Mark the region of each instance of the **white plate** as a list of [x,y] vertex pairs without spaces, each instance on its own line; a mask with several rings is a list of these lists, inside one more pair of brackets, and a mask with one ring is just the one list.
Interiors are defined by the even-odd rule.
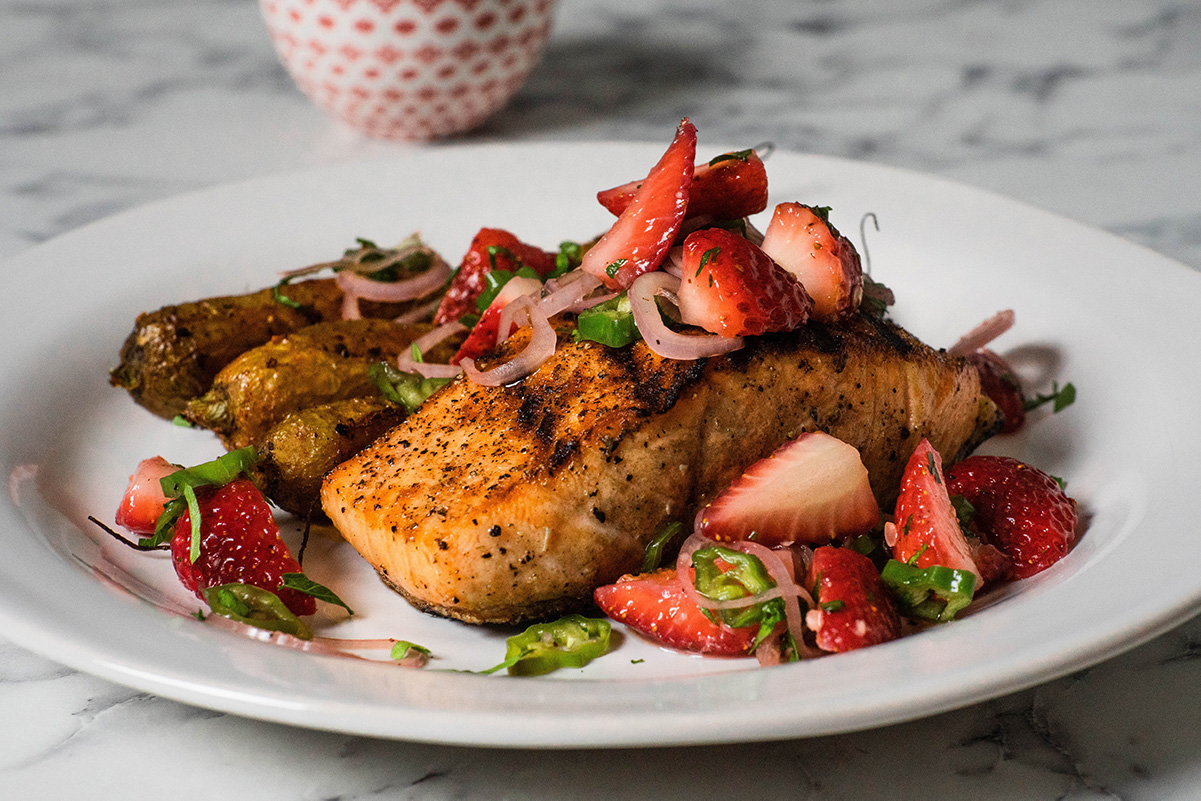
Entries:
[[[1055,360],[1053,376],[1075,382],[1080,398],[1068,412],[1036,421],[1023,435],[990,443],[1064,477],[1092,520],[1077,548],[1054,569],[999,594],[967,619],[901,641],[855,653],[765,671],[748,660],[701,659],[669,653],[627,636],[618,650],[584,669],[532,680],[401,669],[390,665],[300,654],[213,629],[185,615],[199,604],[177,585],[167,559],[126,550],[85,520],[88,513],[109,520],[135,462],[157,452],[176,462],[197,462],[221,452],[209,434],[177,428],[149,415],[105,381],[137,312],[186,299],[252,289],[271,283],[276,270],[327,259],[360,236],[391,242],[416,229],[453,257],[482,225],[504,227],[543,247],[595,234],[611,219],[594,201],[594,191],[645,173],[662,145],[538,145],[426,149],[380,162],[342,165],[214,189],[114,217],[37,247],[5,265],[0,372],[0,466],[10,478],[10,496],[0,506],[0,630],[14,641],[76,668],[151,692],[215,709],[315,728],[446,743],[547,747],[701,743],[816,735],[881,725],[949,709],[1047,680],[1132,647],[1192,615],[1201,604],[1201,575],[1192,562],[1195,523],[1191,502],[1201,484],[1201,445],[1194,409],[1201,385],[1191,366],[1201,341],[1191,320],[1201,304],[1201,279],[1183,266],[1102,233],[979,191],[877,166],[779,152],[769,160],[772,197],[833,206],[833,221],[856,240],[864,214],[875,213],[880,230],[867,232],[873,273],[900,296],[894,316],[932,344],[944,346],[998,308],[1016,308],[1018,324],[997,346]],[[335,635],[399,636],[432,647],[439,667],[480,669],[501,661],[504,635],[421,615],[380,585],[360,559],[332,537],[317,537],[305,562],[310,575],[334,587],[359,613],[352,621],[318,620]]]

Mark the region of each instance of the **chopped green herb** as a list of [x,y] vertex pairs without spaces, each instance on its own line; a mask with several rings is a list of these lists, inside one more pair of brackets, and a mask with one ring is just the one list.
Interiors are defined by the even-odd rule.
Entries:
[[927,467],[929,472],[936,484],[940,485],[943,483],[933,452],[927,453]]
[[502,246],[492,245],[488,245],[486,250],[490,266],[492,270],[497,270],[497,256],[502,255],[506,257],[511,261],[517,264],[521,263],[520,259],[510,250]]
[[622,266],[627,263],[628,259],[624,258],[621,258],[607,265],[605,269],[606,274],[611,278],[615,277]]
[[292,277],[284,277],[273,287],[272,291],[273,299],[277,302],[290,308],[297,309],[301,308],[301,304],[288,296],[284,295],[281,290],[291,282]]
[[555,269],[547,278],[557,277],[562,275],[578,266],[582,261],[583,247],[577,242],[565,241],[560,244],[559,252],[556,256]]
[[645,660],[640,658],[636,659],[631,659],[630,662],[632,664],[640,664],[645,662]]
[[708,162],[709,166],[714,166],[725,161],[735,160],[747,162],[752,154],[754,153],[754,149],[746,149],[740,151],[732,152],[719,155],[715,157]]
[[950,499],[955,510],[960,529],[964,532],[969,532],[971,523],[974,517],[975,512],[975,508],[963,495],[953,494]]
[[323,585],[310,579],[303,573],[282,573],[280,587],[294,590],[311,596],[317,599],[340,606],[350,614],[354,614],[353,610],[331,590]]
[[843,611],[845,608],[845,602],[838,599],[820,603],[819,608],[823,611],[829,613]]
[[672,521],[647,544],[641,569],[641,573],[648,573],[658,569],[662,563],[663,551],[677,536],[683,529],[683,523]]
[[193,562],[198,558],[200,533],[199,506],[195,496],[195,488],[213,485],[219,486],[231,482],[259,459],[253,446],[226,453],[217,459],[171,473],[160,480],[161,489],[168,500],[151,537],[139,539],[138,546],[144,548],[157,547],[171,539],[175,523],[185,510],[189,511],[192,537],[191,558]]
[[1076,400],[1076,389],[1072,383],[1068,382],[1061,388],[1057,382],[1053,382],[1051,394],[1040,394],[1032,399],[1027,399],[1025,406],[1026,411],[1030,411],[1052,402],[1053,412],[1058,412],[1071,405]]
[[386,362],[379,362],[369,367],[369,376],[380,390],[385,399],[402,406],[410,413],[415,412],[429,396],[450,382],[451,378],[426,378],[414,373],[403,372]]
[[194,427],[192,423],[180,414],[176,414],[172,420],[172,424],[179,427],[185,427],[189,428]]
[[829,222],[829,214],[833,208],[829,206],[809,206],[810,210],[819,218],[824,222],[828,224]]
[[573,613],[553,622],[534,624],[518,635],[508,638],[504,662],[479,673],[490,674],[505,668],[510,675],[541,675],[560,668],[580,668],[608,651],[612,626],[608,620],[587,618]]
[[713,258],[720,254],[721,250],[720,246],[716,246],[707,250],[702,255],[696,275],[698,278],[701,272]]
[[399,640],[393,645],[390,655],[391,659],[396,660],[403,659],[411,651],[415,651],[428,657],[432,654],[429,649],[420,645],[404,640]]

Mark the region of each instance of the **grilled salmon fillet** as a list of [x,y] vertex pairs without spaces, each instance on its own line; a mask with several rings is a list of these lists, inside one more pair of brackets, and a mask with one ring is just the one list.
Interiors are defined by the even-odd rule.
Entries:
[[[751,338],[745,349],[724,356],[688,362],[658,358],[641,342],[617,350],[592,342],[573,343],[562,333],[559,351],[535,373],[509,387],[484,387],[458,378],[380,440],[327,475],[322,488],[323,509],[350,544],[371,563],[386,582],[420,608],[472,623],[513,623],[560,613],[587,604],[594,588],[640,568],[646,544],[672,520],[690,525],[696,512],[750,465],[803,431],[824,431],[858,447],[881,505],[893,503],[907,458],[924,436],[949,460],[967,452],[999,427],[999,412],[981,391],[976,369],[925,345],[899,327],[863,314],[833,326],[812,323],[793,332]],[[519,334],[500,351],[521,346]]]

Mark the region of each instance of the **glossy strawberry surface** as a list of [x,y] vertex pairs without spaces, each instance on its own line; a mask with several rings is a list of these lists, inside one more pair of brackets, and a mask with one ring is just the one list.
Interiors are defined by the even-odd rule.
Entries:
[[859,308],[863,293],[863,276],[859,256],[852,243],[838,232],[818,209],[798,203],[778,204],[764,236],[763,248],[777,263],[795,276],[813,299],[813,318],[822,322],[834,322]]
[[434,323],[439,325],[457,320],[465,315],[477,313],[476,300],[486,287],[485,276],[495,268],[513,272],[526,265],[544,277],[555,269],[556,255],[522,242],[513,234],[502,229],[483,228],[474,237],[434,317]]
[[997,456],[973,456],[958,463],[947,471],[947,482],[951,492],[965,497],[974,507],[973,523],[985,539],[1011,559],[1010,575],[1014,578],[1024,578],[1041,572],[1065,556],[1074,540],[1078,517],[1076,503],[1051,476],[1016,459]]
[[[724,154],[710,161],[695,165],[693,179],[690,187],[685,218],[707,216],[717,220],[739,219],[762,211],[767,207],[768,193],[767,177],[764,165],[754,149],[733,154]],[[619,215],[632,203],[645,178],[597,193],[598,201],[615,215]]]
[[639,188],[634,197],[609,230],[582,258],[581,267],[613,289],[628,288],[638,276],[659,267],[676,238],[688,204],[690,186],[693,178],[697,133],[693,124],[686,119],[680,123],[673,141]]
[[315,613],[316,603],[314,597],[288,589],[280,589],[283,574],[301,572],[301,567],[282,540],[268,504],[262,494],[249,479],[239,479],[219,487],[203,487],[196,491],[200,512],[199,556],[195,562],[190,560],[191,532],[191,515],[186,510],[178,520],[171,543],[172,560],[179,578],[185,587],[201,597],[201,589],[228,583],[242,583],[275,592],[294,614],[307,615]]
[[954,569],[968,570],[977,576],[977,581],[981,583],[983,578],[971,555],[971,548],[959,525],[943,473],[941,455],[923,438],[907,463],[895,509],[896,542],[893,548],[894,557],[899,561],[914,564],[919,567],[938,565]]
[[153,533],[167,499],[161,488],[160,479],[180,469],[160,456],[156,456],[141,461],[131,477],[126,491],[115,515],[115,524],[137,534],[148,535]]
[[817,646],[824,651],[843,652],[889,641],[900,637],[901,625],[895,601],[882,582],[878,570],[869,558],[849,548],[822,546],[814,551],[805,583],[813,590],[817,608],[807,615],[806,620],[815,632]]
[[680,314],[684,322],[727,337],[744,336],[792,330],[805,323],[813,304],[804,288],[757,246],[737,233],[719,228],[710,228],[694,232],[685,239],[683,250],[682,283],[678,294]]
[[598,588],[594,593],[594,600],[607,616],[666,646],[677,649],[716,655],[745,655],[753,644],[759,625],[734,629],[712,622],[683,591],[676,569],[664,569],[653,573],[624,577],[615,583]]

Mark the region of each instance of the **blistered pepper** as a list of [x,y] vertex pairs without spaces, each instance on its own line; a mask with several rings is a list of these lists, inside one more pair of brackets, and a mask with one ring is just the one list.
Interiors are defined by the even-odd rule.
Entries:
[[578,315],[576,340],[588,340],[595,341],[610,347],[624,347],[640,337],[634,318],[627,293],[623,292],[618,296],[583,311]]
[[233,583],[206,588],[202,590],[205,599],[213,613],[259,628],[287,633],[305,640],[312,639],[312,634],[305,622],[291,612],[278,596],[271,592],[251,585]]
[[560,668],[580,668],[608,651],[612,626],[608,620],[588,618],[573,613],[556,621],[534,624],[523,632],[508,639],[505,660],[499,664],[480,673],[489,674],[506,668],[510,675],[541,675]]
[[907,616],[935,622],[947,622],[972,601],[974,595],[976,578],[970,571],[954,569],[938,565],[921,568],[890,559],[881,572],[881,579],[897,599],[900,612]]
[[[776,584],[759,558],[753,555],[720,546],[709,546],[693,553],[694,584],[700,594],[714,601],[727,601],[758,595],[774,588]],[[751,649],[753,651],[785,618],[783,601],[778,597],[770,600],[738,608],[704,611],[707,616],[733,628],[742,628],[758,623],[760,627]]]

